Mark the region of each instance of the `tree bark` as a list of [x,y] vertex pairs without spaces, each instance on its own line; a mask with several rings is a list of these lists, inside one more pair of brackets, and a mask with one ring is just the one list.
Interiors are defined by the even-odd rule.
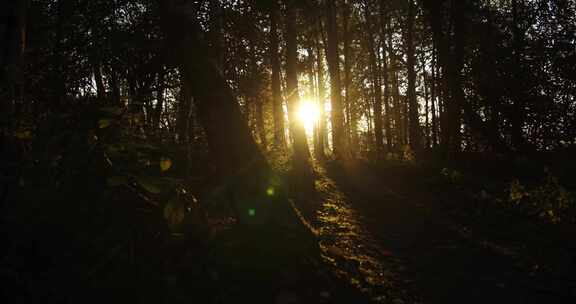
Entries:
[[519,0],[512,0],[511,5],[512,14],[513,56],[515,67],[518,69],[516,78],[513,84],[513,108],[511,120],[512,124],[512,144],[515,149],[520,150],[524,147],[523,132],[522,130],[524,125],[524,116],[523,101],[524,97],[522,85],[522,73],[521,69],[522,65],[522,46],[524,37],[523,36],[522,30],[519,25]]
[[322,49],[320,45],[320,40],[322,40],[319,33],[323,32],[320,19],[317,24],[315,36],[315,45],[317,53],[316,59],[317,73],[317,88],[319,112],[318,124],[317,147],[314,152],[316,157],[320,159],[325,159],[325,148],[327,136],[326,131],[326,121],[324,107],[325,107],[324,74],[324,67],[322,55]]
[[[190,14],[189,3],[183,3],[173,0],[163,0],[161,4],[161,17],[162,27],[167,37],[167,49],[171,51],[185,80],[190,86],[196,107],[198,116],[205,131],[212,158],[229,195],[229,199],[237,206],[239,222],[249,225],[266,225],[266,229],[250,230],[257,234],[273,227],[281,227],[303,236],[311,234],[303,226],[281,190],[282,187],[273,176],[269,165],[251,135],[247,125],[241,114],[239,105],[225,79],[209,53],[209,49],[201,35],[202,29],[194,15]],[[270,187],[278,188],[274,195],[268,195]]]
[[274,124],[274,143],[276,148],[283,150],[286,148],[285,126],[284,117],[284,111],[282,105],[281,80],[280,79],[280,69],[278,33],[278,3],[274,0],[270,12],[270,22],[271,26],[270,31],[270,49],[271,71],[272,101]]
[[154,133],[158,133],[160,128],[161,116],[164,106],[164,101],[165,79],[165,72],[164,67],[162,67],[158,74],[157,84],[156,99],[156,104],[154,110],[153,123],[153,127]]
[[327,24],[327,58],[330,77],[331,97],[331,107],[332,139],[334,156],[338,159],[344,160],[349,158],[347,146],[347,138],[344,126],[344,119],[342,103],[342,99],[340,75],[338,48],[338,41],[336,15],[335,0],[326,0]]
[[179,144],[188,146],[190,143],[190,139],[192,135],[189,131],[190,129],[190,122],[192,114],[192,93],[187,82],[185,80],[183,76],[181,76],[180,83],[180,93],[178,107],[177,129],[178,139]]
[[382,76],[384,87],[384,101],[383,99],[385,113],[383,117],[384,121],[384,127],[386,139],[386,146],[387,150],[391,149],[393,143],[393,139],[391,131],[391,122],[390,97],[389,72],[389,68],[387,54],[389,54],[388,50],[388,46],[386,41],[387,23],[388,23],[383,0],[381,0],[379,4],[380,26],[380,35],[383,47],[382,58]]
[[421,147],[420,128],[416,91],[415,54],[413,37],[414,33],[415,11],[415,7],[414,0],[408,0],[408,16],[407,20],[406,43],[407,66],[408,84],[407,93],[409,109],[409,142],[412,149],[417,155],[420,151]]
[[[344,71],[344,97],[343,101],[345,117],[345,128],[347,131],[347,141],[350,142],[354,136],[355,129],[352,125],[352,113],[351,84],[352,79],[351,71],[352,57],[350,49],[350,20],[351,10],[349,1],[344,1],[342,14],[343,38]],[[349,146],[350,153],[354,153],[354,146]]]
[[101,65],[96,59],[93,65],[93,70],[95,82],[96,83],[97,99],[101,102],[105,100],[106,96],[106,94],[103,80],[102,73]]
[[286,22],[286,76],[288,96],[288,110],[291,114],[289,118],[291,127],[290,129],[293,134],[293,153],[292,157],[293,165],[295,169],[295,173],[302,175],[303,180],[309,180],[311,176],[309,160],[310,154],[308,146],[303,122],[298,119],[297,115],[297,111],[300,105],[298,82],[297,34],[296,23],[297,13],[293,3],[289,3],[287,6],[285,22]]
[[431,116],[432,124],[432,148],[435,148],[438,142],[438,129],[436,105],[437,105],[437,85],[436,62],[436,47],[433,41],[432,46],[431,79],[430,83],[431,101],[431,108],[432,118]]
[[478,132],[498,151],[505,154],[509,154],[510,150],[508,146],[497,132],[486,127],[478,114],[474,111],[473,107],[464,100],[465,97],[462,85],[462,79],[463,55],[465,19],[464,1],[455,1],[452,11],[452,16],[455,22],[454,45],[454,51],[452,52],[448,41],[444,35],[442,27],[442,9],[444,1],[430,0],[421,0],[428,13],[435,43],[438,47],[438,59],[439,63],[442,67],[442,74],[446,85],[446,89],[444,93],[448,99],[445,113],[443,112],[442,116],[446,115],[447,122],[446,127],[441,130],[443,134],[448,136],[448,157],[453,158],[460,149],[460,140],[459,136],[460,132],[460,109],[464,109],[464,118],[471,128]]
[[370,67],[372,82],[372,89],[374,98],[373,101],[373,110],[374,130],[376,151],[379,156],[383,151],[383,136],[382,113],[382,105],[381,88],[379,70],[377,63],[376,53],[377,51],[374,42],[374,36],[372,26],[372,19],[370,15],[370,7],[366,2],[364,11],[365,15],[367,36],[367,42],[369,55]]
[[8,114],[12,119],[12,123],[16,123],[21,113],[20,109],[24,106],[24,73],[23,69],[24,57],[24,52],[26,48],[27,20],[28,1],[23,0],[9,1],[1,6],[5,9],[6,19],[6,24],[2,47],[0,61],[2,70],[0,76],[4,80],[5,78],[9,95],[9,99],[0,102],[0,112]]
[[223,73],[225,60],[224,55],[224,40],[222,31],[223,29],[223,11],[222,7],[221,0],[209,0],[209,26],[208,39],[210,43],[213,57],[216,65]]
[[425,147],[426,149],[430,148],[431,144],[430,127],[430,108],[429,89],[429,85],[428,76],[426,70],[426,64],[425,51],[422,51],[421,62],[422,77],[421,79],[423,91],[425,102],[424,110],[425,116],[424,135],[425,139]]

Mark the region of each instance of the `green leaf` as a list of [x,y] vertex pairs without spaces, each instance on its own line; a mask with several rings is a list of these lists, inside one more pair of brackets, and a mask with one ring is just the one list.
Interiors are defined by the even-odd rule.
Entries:
[[137,181],[140,186],[147,191],[154,194],[157,194],[161,192],[161,190],[154,182],[147,178],[142,177],[138,177],[140,178],[137,178]]
[[110,114],[117,115],[123,114],[122,113],[122,108],[118,107],[104,107],[100,109],[102,110],[102,111]]
[[176,230],[185,218],[186,212],[184,205],[177,201],[173,200],[166,204],[163,211],[164,217],[168,224],[171,229]]
[[109,126],[110,126],[111,122],[110,119],[101,119],[98,121],[98,125],[100,129],[103,129]]
[[107,185],[110,187],[115,187],[126,184],[127,182],[127,180],[125,176],[112,176],[107,178]]
[[16,131],[14,134],[15,137],[21,140],[31,139],[32,135],[31,136],[31,131],[27,130],[23,130],[19,131]]
[[168,158],[162,157],[160,160],[160,166],[161,172],[162,172],[166,171],[170,169],[172,165],[172,162],[170,158]]

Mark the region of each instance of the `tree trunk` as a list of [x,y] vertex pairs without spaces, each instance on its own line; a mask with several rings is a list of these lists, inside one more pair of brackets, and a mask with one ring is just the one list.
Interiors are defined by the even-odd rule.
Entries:
[[291,114],[289,118],[291,127],[290,129],[293,134],[293,165],[297,174],[304,175],[302,179],[310,179],[311,176],[309,160],[310,155],[303,122],[297,119],[297,110],[300,105],[300,101],[298,85],[298,70],[296,20],[297,16],[294,4],[288,4],[285,21],[286,23],[286,71],[288,98],[288,110]]
[[121,105],[120,94],[120,89],[119,78],[116,70],[115,67],[110,67],[110,78],[109,85],[111,90],[110,103],[114,105]]
[[317,64],[317,88],[319,108],[318,128],[317,143],[318,147],[314,151],[317,158],[321,159],[325,158],[325,148],[327,136],[326,131],[326,123],[324,107],[325,106],[324,75],[324,66],[322,58],[322,49],[320,43],[321,38],[319,34],[322,30],[321,21],[318,21],[315,38],[315,43],[317,54],[316,58]]
[[[6,88],[8,89],[9,99],[0,101],[0,112],[11,118],[11,123],[16,123],[20,116],[21,109],[24,105],[24,72],[23,68],[24,58],[24,52],[26,48],[27,18],[28,1],[21,0],[11,1],[1,5],[5,9],[6,19],[5,24],[3,42],[0,51],[0,66],[3,70],[0,73],[0,79],[6,79]],[[0,134],[2,128],[9,126],[0,125]]]
[[[182,3],[172,0],[161,1],[162,25],[167,37],[167,50],[171,50],[185,81],[190,85],[199,118],[204,128],[212,157],[232,202],[236,205],[240,222],[246,224],[267,225],[266,229],[250,230],[257,235],[251,236],[256,238],[272,227],[282,227],[303,235],[311,235],[303,226],[281,190],[281,185],[276,182],[272,175],[270,167],[253,139],[240,111],[240,107],[226,81],[209,53],[209,48],[201,37],[202,30],[196,18],[190,12],[189,3]],[[278,188],[274,195],[268,195],[271,187]]]
[[[351,113],[352,103],[350,91],[351,77],[351,63],[352,61],[350,49],[350,31],[349,27],[350,17],[351,12],[350,8],[350,4],[348,1],[344,1],[343,6],[344,6],[342,15],[343,23],[343,38],[344,72],[344,98],[343,103],[345,110],[345,114],[347,119],[345,119],[345,128],[348,132],[347,137],[348,142],[350,142],[353,136],[352,132],[354,132],[351,123]],[[350,152],[353,153],[354,146],[350,146]]]
[[372,28],[372,19],[370,15],[370,8],[367,2],[365,5],[365,13],[367,36],[367,41],[369,56],[371,76],[372,78],[372,89],[374,98],[373,103],[373,108],[374,130],[376,151],[379,156],[383,151],[383,137],[382,114],[382,107],[381,88],[379,70],[377,63],[376,53],[377,51],[374,44],[374,36]]
[[97,60],[96,60],[93,65],[93,70],[95,82],[96,83],[97,99],[101,102],[105,101],[106,95],[102,74],[101,65]]
[[425,53],[423,50],[421,59],[422,79],[421,77],[424,98],[425,100],[425,105],[424,109],[425,115],[425,129],[424,133],[425,139],[425,149],[429,149],[431,145],[430,126],[430,108],[429,89],[429,85],[428,76],[426,70],[426,62]]
[[447,115],[441,119],[447,119],[446,128],[442,128],[442,133],[447,136],[448,141],[449,157],[454,157],[454,154],[460,150],[460,109],[464,110],[464,118],[471,128],[478,132],[487,139],[490,144],[498,151],[509,155],[510,150],[500,135],[490,128],[486,128],[480,116],[474,111],[473,107],[464,100],[465,97],[462,85],[461,72],[463,65],[463,57],[465,18],[464,1],[455,1],[452,11],[452,16],[455,22],[454,45],[454,51],[452,52],[448,41],[444,35],[442,27],[442,11],[443,1],[431,0],[422,0],[424,6],[428,13],[435,43],[438,47],[438,57],[439,63],[442,67],[442,73],[446,87],[444,92],[445,96],[444,101],[448,98],[445,114],[443,111],[442,116]]
[[[248,93],[246,97],[247,104],[246,105],[246,112],[252,114],[255,125],[254,129],[258,137],[261,148],[266,151],[268,147],[264,119],[264,113],[263,108],[264,98],[261,97],[261,85],[262,79],[259,73],[258,69],[256,41],[256,35],[255,31],[250,30],[248,37],[249,46],[250,50],[249,55],[249,68],[248,68],[250,80],[250,85]],[[251,18],[254,17],[250,15]]]
[[344,118],[342,104],[338,47],[338,41],[336,15],[335,0],[326,0],[327,20],[327,58],[330,77],[331,97],[331,110],[332,132],[333,152],[336,158],[344,160],[349,158],[347,146],[346,133],[344,127]]
[[272,6],[270,13],[270,22],[271,26],[270,33],[270,44],[271,78],[273,109],[274,131],[274,143],[276,148],[283,150],[286,148],[286,144],[284,115],[284,111],[282,105],[281,82],[280,77],[280,64],[278,48],[279,48],[278,35],[278,5],[274,0]]
[[408,7],[408,15],[406,37],[407,72],[408,78],[408,83],[407,94],[409,109],[409,142],[412,149],[417,155],[420,151],[421,147],[420,140],[420,129],[417,98],[416,93],[415,53],[413,37],[414,33],[415,9],[413,0],[409,0]]
[[432,53],[431,74],[432,72],[430,84],[431,88],[431,106],[432,118],[431,116],[432,124],[432,148],[435,148],[438,142],[438,129],[436,105],[437,105],[437,85],[436,62],[436,47],[433,41],[432,46]]
[[519,6],[518,0],[512,0],[511,4],[512,6],[512,28],[513,42],[512,40],[513,49],[514,63],[517,70],[517,75],[513,84],[513,108],[511,120],[512,124],[512,145],[515,149],[520,150],[524,147],[523,132],[522,130],[524,125],[524,116],[523,101],[524,97],[522,85],[522,46],[524,37],[521,29],[519,25],[519,18],[518,14]]
[[180,93],[178,107],[177,128],[178,140],[179,144],[188,146],[190,143],[191,134],[189,134],[189,129],[190,121],[192,113],[191,111],[192,107],[192,97],[190,89],[187,83],[181,75],[180,84]]
[[382,76],[384,87],[384,101],[383,99],[385,113],[383,117],[384,119],[384,127],[386,139],[386,144],[387,150],[390,150],[393,144],[391,129],[391,120],[390,99],[389,70],[388,60],[387,56],[388,52],[388,46],[386,41],[387,23],[384,5],[384,1],[381,0],[379,4],[380,26],[380,35],[383,47],[382,60]]
[[153,120],[153,127],[154,133],[159,133],[161,119],[161,115],[164,107],[164,101],[165,79],[165,72],[164,67],[162,67],[158,74],[157,84],[156,99],[156,104],[154,109]]
[[221,0],[209,0],[209,27],[208,38],[211,48],[212,57],[214,58],[214,61],[218,68],[224,71],[224,65],[225,61],[224,54],[224,40],[222,31],[223,29],[223,11],[221,3]]

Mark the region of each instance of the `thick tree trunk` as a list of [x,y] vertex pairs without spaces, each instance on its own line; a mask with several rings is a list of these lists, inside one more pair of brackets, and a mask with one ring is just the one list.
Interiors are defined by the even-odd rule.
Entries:
[[[308,76],[308,95],[313,101],[317,96],[317,89],[316,85],[317,83],[316,79],[315,66],[316,58],[315,60],[316,55],[313,46],[309,45],[307,48],[308,56],[306,60],[306,72]],[[314,150],[318,148],[318,140],[319,133],[318,122],[314,122],[313,129],[313,134],[312,134]]]
[[336,15],[335,0],[326,0],[327,22],[327,58],[330,77],[331,97],[331,107],[332,134],[333,152],[336,158],[344,160],[349,158],[347,146],[347,142],[346,133],[344,127],[344,119],[342,101],[338,48],[338,41]]
[[279,48],[278,35],[278,6],[275,0],[270,12],[270,22],[271,26],[270,33],[270,49],[271,71],[272,101],[274,129],[274,144],[276,148],[283,150],[286,148],[285,126],[284,117],[284,111],[282,105],[281,83],[280,76],[280,64],[278,48]]
[[383,151],[383,136],[382,113],[382,104],[381,89],[379,69],[377,63],[376,48],[374,42],[374,36],[372,26],[372,19],[370,15],[370,8],[367,3],[365,6],[365,14],[367,35],[367,42],[369,55],[370,69],[372,80],[372,89],[374,98],[373,103],[373,113],[374,125],[375,143],[377,154],[380,155]]
[[292,159],[294,168],[296,174],[300,175],[303,182],[302,186],[311,180],[311,168],[309,162],[310,154],[308,146],[303,122],[298,119],[297,115],[297,111],[300,105],[300,101],[298,83],[298,70],[296,20],[297,16],[296,9],[293,4],[288,4],[285,21],[286,23],[286,71],[288,99],[288,110],[291,114],[290,117],[290,129],[293,134],[293,152]]
[[201,36],[201,28],[194,16],[189,15],[190,9],[184,4],[178,5],[176,1],[166,0],[162,2],[162,26],[167,35],[167,49],[173,51],[173,55],[187,84],[189,84],[193,94],[198,116],[204,128],[213,160],[233,202],[237,206],[239,220],[246,224],[275,224],[301,230],[301,223],[280,190],[273,196],[266,195],[269,187],[280,187],[274,180],[269,166],[251,135],[246,123],[241,114],[239,105],[236,101],[225,79],[211,57],[207,46]]

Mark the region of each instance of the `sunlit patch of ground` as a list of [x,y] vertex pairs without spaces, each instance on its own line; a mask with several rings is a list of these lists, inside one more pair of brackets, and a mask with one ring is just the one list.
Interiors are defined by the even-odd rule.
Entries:
[[308,221],[318,236],[320,246],[324,260],[329,264],[331,269],[337,277],[346,281],[366,294],[376,303],[411,303],[418,302],[399,274],[404,270],[403,262],[392,253],[379,247],[377,242],[370,234],[363,225],[361,216],[350,206],[348,198],[337,186],[335,182],[327,176],[323,168],[316,166],[318,176],[315,186],[318,195],[316,199],[318,206],[315,215],[309,216]]

